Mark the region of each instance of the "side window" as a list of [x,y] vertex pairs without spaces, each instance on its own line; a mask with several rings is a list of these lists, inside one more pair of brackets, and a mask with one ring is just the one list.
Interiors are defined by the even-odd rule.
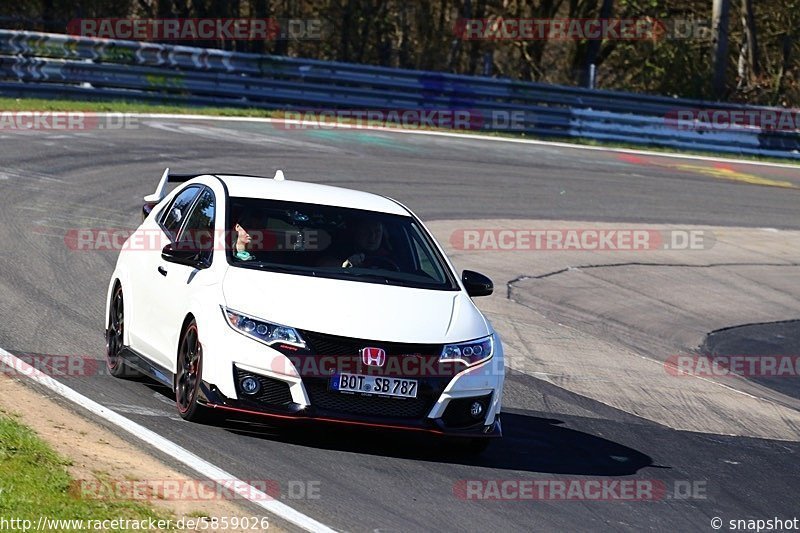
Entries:
[[204,189],[191,211],[188,215],[188,219],[177,241],[182,245],[190,245],[195,249],[209,254],[213,251],[214,241],[215,207],[215,200],[213,192],[208,189]]
[[180,227],[188,213],[188,209],[200,190],[199,187],[189,187],[177,195],[170,206],[162,215],[160,223],[163,227],[171,239],[175,240]]

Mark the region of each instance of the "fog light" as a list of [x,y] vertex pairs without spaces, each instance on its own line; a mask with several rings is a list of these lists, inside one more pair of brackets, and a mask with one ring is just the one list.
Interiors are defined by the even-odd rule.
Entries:
[[477,418],[481,417],[484,411],[484,407],[482,403],[476,401],[471,404],[470,409],[470,413],[472,417]]
[[255,378],[251,377],[246,377],[241,380],[240,384],[242,389],[244,393],[252,395],[257,393],[260,388],[260,384]]

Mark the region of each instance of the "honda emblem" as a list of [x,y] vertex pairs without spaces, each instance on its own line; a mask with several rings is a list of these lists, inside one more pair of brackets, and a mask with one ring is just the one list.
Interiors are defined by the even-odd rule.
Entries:
[[386,356],[385,350],[373,347],[366,347],[361,349],[361,353],[362,361],[365,365],[382,367],[385,364]]

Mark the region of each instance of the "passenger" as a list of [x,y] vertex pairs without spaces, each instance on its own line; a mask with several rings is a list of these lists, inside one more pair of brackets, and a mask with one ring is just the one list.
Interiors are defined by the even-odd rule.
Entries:
[[246,261],[255,259],[254,255],[247,250],[253,240],[251,233],[258,230],[258,218],[251,213],[243,212],[239,211],[233,218],[235,222],[233,230],[237,233],[233,251],[234,257],[239,260]]

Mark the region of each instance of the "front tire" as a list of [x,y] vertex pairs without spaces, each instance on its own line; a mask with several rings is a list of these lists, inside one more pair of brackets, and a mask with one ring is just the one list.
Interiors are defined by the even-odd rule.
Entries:
[[124,348],[124,299],[121,285],[117,284],[112,295],[109,308],[109,314],[106,333],[106,365],[109,372],[113,377],[127,379],[142,377],[139,372],[129,367],[122,356]]
[[199,341],[198,328],[195,320],[192,320],[184,329],[179,343],[177,369],[175,380],[175,393],[178,412],[183,419],[194,422],[202,422],[208,420],[208,409],[198,403],[198,393],[202,378],[202,346]]

